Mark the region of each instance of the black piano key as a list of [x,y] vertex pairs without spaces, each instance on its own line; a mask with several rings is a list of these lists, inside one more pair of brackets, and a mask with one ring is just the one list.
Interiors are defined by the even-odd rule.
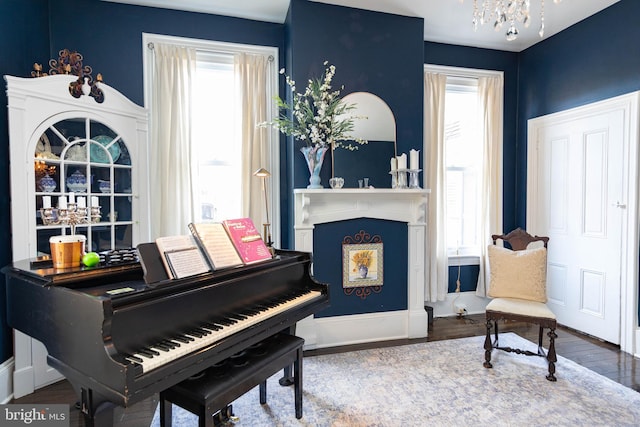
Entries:
[[237,312],[233,312],[231,316],[236,319],[243,320],[247,319],[249,317],[245,315]]
[[222,326],[218,325],[215,324],[210,322],[207,322],[202,325],[207,328],[215,331],[223,329]]
[[190,330],[186,333],[192,336],[194,336],[198,338],[201,338],[205,335],[196,330]]
[[168,340],[164,339],[166,340],[162,340],[161,343],[167,346],[172,349],[174,349],[181,346],[180,345],[180,344],[176,342]]
[[139,349],[137,352],[138,354],[143,355],[147,357],[152,358],[156,355],[159,355],[159,353],[155,351],[150,350],[152,349],[142,348],[144,349]]
[[143,349],[149,352],[153,355],[158,356],[160,355],[160,352],[157,351],[150,347],[144,347]]
[[172,337],[173,340],[186,344],[194,340],[193,338],[182,334],[178,335],[176,335]]
[[155,344],[151,347],[154,349],[159,349],[165,351],[170,351],[171,349],[172,348],[160,342]]
[[125,358],[138,363],[143,363],[144,361],[143,359],[137,356],[129,354],[124,354],[124,356]]
[[224,318],[220,317],[221,318],[216,318],[212,321],[215,323],[220,324],[224,326],[230,326],[237,322],[235,321],[233,321],[228,318]]

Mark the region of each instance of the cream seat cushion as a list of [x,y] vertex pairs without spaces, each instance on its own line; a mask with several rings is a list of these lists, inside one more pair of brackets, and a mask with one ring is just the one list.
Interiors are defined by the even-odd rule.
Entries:
[[487,305],[486,310],[489,311],[499,312],[529,316],[541,318],[556,319],[555,315],[544,303],[533,301],[524,300],[512,298],[495,298]]
[[489,267],[490,271],[489,296],[495,298],[515,298],[543,303],[547,301],[546,289],[547,255],[545,247],[515,251],[494,245],[488,245],[488,251]]

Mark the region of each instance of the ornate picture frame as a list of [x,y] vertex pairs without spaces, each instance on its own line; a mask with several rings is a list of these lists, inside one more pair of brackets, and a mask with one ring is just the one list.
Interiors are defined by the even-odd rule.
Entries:
[[343,244],[343,288],[353,288],[360,287],[379,286],[383,285],[383,243],[362,243],[360,244]]

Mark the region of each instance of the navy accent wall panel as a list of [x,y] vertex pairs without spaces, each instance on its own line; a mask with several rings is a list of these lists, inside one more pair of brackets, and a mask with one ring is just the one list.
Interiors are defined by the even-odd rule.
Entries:
[[[318,281],[330,284],[330,307],[318,313],[315,317],[324,317],[401,310],[407,310],[408,291],[407,284],[408,280],[407,265],[408,249],[407,224],[403,222],[390,221],[367,218],[360,218],[344,221],[317,224],[314,230],[313,268],[314,276]],[[345,236],[354,236],[362,230],[371,235],[378,235],[382,239],[384,258],[383,270],[384,282],[381,293],[372,293],[363,300],[354,294],[348,296],[344,294],[342,286],[343,281],[342,270],[342,243]]]
[[[49,56],[49,21],[48,17],[49,5],[48,0],[1,0],[0,5],[0,50],[2,57],[0,64],[0,75],[10,75],[24,77],[29,77],[34,63],[48,64]],[[12,259],[11,238],[10,203],[9,168],[9,148],[6,82],[2,79],[2,90],[0,90],[0,103],[3,112],[0,117],[0,267],[7,265]],[[0,273],[0,361],[6,361],[13,353],[13,348],[12,330],[6,325],[5,304],[5,280],[4,275]]]
[[[408,17],[326,4],[304,0],[292,0],[287,25],[287,42],[291,48],[291,56],[287,64],[287,74],[292,76],[297,84],[298,91],[303,91],[309,78],[323,76],[325,60],[337,67],[333,83],[334,89],[344,85],[343,95],[358,91],[375,93],[389,105],[394,114],[396,122],[398,151],[407,153],[412,148],[421,150],[423,131],[423,103],[422,60],[423,18]],[[305,188],[308,184],[308,169],[299,151],[301,143],[289,140],[289,150],[293,167],[293,188]],[[330,165],[325,164],[321,173],[322,183],[327,188],[331,172]]]

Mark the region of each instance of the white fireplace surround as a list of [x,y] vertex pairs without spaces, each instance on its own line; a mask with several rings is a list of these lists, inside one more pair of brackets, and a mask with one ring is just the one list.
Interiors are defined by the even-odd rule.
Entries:
[[[330,222],[334,222],[360,218],[368,218],[406,222],[408,231],[407,287],[408,305],[407,310],[368,313],[320,318],[310,317],[298,322],[296,333],[305,339],[305,348],[309,349],[388,340],[427,337],[428,317],[424,307],[424,301],[426,277],[427,235],[427,207],[429,190],[412,189],[297,189],[294,191],[295,203],[295,250],[313,252],[313,239],[315,225]],[[331,294],[342,293],[342,283],[331,283]]]

